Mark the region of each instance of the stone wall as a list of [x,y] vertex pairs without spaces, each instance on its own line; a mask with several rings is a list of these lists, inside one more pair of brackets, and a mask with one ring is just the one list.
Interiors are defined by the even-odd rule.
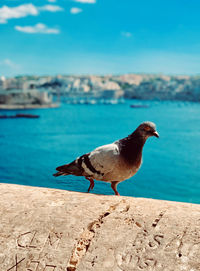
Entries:
[[179,271],[200,271],[200,205],[154,200],[150,199],[109,196],[71,192],[59,190],[4,184],[0,184],[0,271],[7,271],[105,271]]

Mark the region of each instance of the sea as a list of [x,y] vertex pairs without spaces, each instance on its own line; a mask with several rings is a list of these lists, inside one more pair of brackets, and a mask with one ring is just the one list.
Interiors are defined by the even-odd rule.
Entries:
[[[195,203],[200,203],[200,103],[187,102],[147,101],[127,100],[123,103],[115,104],[68,104],[64,103],[58,108],[26,110],[1,110],[0,114],[14,115],[19,113],[36,114],[41,118],[34,119],[16,118],[0,119],[0,182],[61,189],[86,193],[90,182],[83,177],[70,176],[52,177],[56,167],[70,162],[79,156],[88,152],[101,145],[110,143],[124,137],[133,132],[136,127],[143,121],[152,121],[156,124],[160,139],[153,137],[148,139],[144,147],[142,166],[136,175],[118,185],[119,195],[134,197],[141,197]],[[109,183],[95,181],[95,186],[92,193],[99,194],[114,195]],[[132,104],[145,106],[141,107],[131,108]]]

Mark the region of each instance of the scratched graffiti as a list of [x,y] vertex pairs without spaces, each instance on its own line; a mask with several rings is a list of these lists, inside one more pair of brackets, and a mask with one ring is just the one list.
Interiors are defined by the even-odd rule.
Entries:
[[[198,230],[189,233],[190,229],[186,226],[182,229],[169,234],[166,230],[166,223],[163,227],[160,222],[165,213],[161,212],[148,223],[144,223],[141,219],[138,220],[134,217],[124,215],[124,221],[127,228],[134,233],[129,239],[124,242],[124,246],[120,246],[116,252],[114,248],[109,250],[113,252],[109,256],[116,265],[118,271],[175,271],[186,270],[200,271],[195,269],[190,269],[190,258],[200,259],[200,238]],[[61,253],[66,246],[66,234],[60,231],[54,230],[43,232],[37,229],[26,230],[20,233],[18,232],[13,239],[16,245],[11,254],[6,256],[7,260],[3,270],[0,267],[0,271],[61,271],[72,270],[82,271],[81,267],[77,264],[68,267],[68,260],[74,260],[74,257],[70,257],[70,250],[67,257],[60,257],[61,261],[59,263],[59,255],[65,255]],[[83,233],[87,233],[85,239],[93,245],[97,241],[96,237],[99,237],[101,228],[108,217],[108,211],[97,220],[97,219],[88,226],[76,240],[76,244],[82,245],[83,241]],[[168,255],[175,260],[179,269],[173,269],[174,267],[167,266],[167,261],[164,267],[159,259],[168,259]],[[93,271],[102,270],[95,267],[99,264],[98,260],[99,254],[93,254],[90,261],[91,265]],[[71,255],[73,256],[75,251],[79,258],[81,246],[77,246],[75,250],[72,245]],[[88,242],[84,249],[83,258],[91,253],[88,249]],[[109,259],[104,266],[109,266]],[[61,262],[64,258],[66,262]],[[111,270],[115,271],[111,266]]]
[[40,266],[40,261],[35,260],[31,260],[30,263],[27,263],[25,268],[21,268],[20,264],[24,261],[28,260],[25,257],[21,259],[16,254],[15,257],[15,262],[11,267],[6,270],[9,271],[22,271],[20,270],[27,271],[40,271],[38,270],[45,271],[56,271],[56,265],[50,264],[41,265],[41,269]]
[[38,236],[37,237],[38,233],[35,229],[34,231],[29,231],[21,234],[17,237],[16,242],[18,247],[23,248],[33,248],[49,246],[53,248],[57,249],[62,238],[63,234],[62,232],[49,232],[45,241],[42,244]]
[[[194,242],[191,240],[184,241],[187,234],[187,227],[177,234],[170,236],[165,232],[166,228],[162,230],[159,226],[159,222],[163,217],[165,212],[161,212],[155,220],[150,224],[145,226],[138,223],[135,219],[125,218],[125,222],[129,225],[137,226],[139,230],[132,241],[130,240],[126,246],[121,253],[117,253],[115,256],[116,261],[118,270],[127,271],[166,271],[185,270],[189,270],[189,262],[191,257],[196,256],[196,259],[200,259],[200,238],[198,242],[199,233],[196,234]],[[160,258],[168,258],[168,255],[172,255],[171,257],[175,259],[179,265],[178,270],[173,266],[164,268],[160,262]],[[191,269],[191,270],[196,271],[196,269]],[[200,271],[200,264],[198,269]],[[167,267],[167,261],[166,264]]]
[[[16,239],[16,248],[20,253],[17,252],[16,255],[9,260],[10,264],[4,271],[58,271],[57,264],[47,263],[49,251],[51,250],[59,251],[59,245],[61,240],[63,236],[63,232],[50,231],[46,233],[46,237],[44,239],[44,232],[43,235],[43,239],[41,233],[36,230],[30,230],[32,231],[27,231],[19,234]],[[35,259],[33,257],[35,249],[35,256],[39,252],[39,258]],[[33,254],[29,252],[33,250]],[[23,257],[21,256],[22,254],[26,256]],[[42,259],[39,259],[41,255]]]
[[25,259],[26,258],[18,259],[17,255],[15,255],[15,261],[14,265],[12,265],[9,269],[8,267],[7,271],[14,270],[18,271],[16,270],[18,270],[18,267],[22,261],[23,262]]

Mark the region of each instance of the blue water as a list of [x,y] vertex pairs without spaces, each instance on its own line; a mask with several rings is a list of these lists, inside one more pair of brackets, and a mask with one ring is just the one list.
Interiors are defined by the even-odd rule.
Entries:
[[[57,166],[68,162],[100,145],[106,144],[130,134],[142,121],[149,120],[155,122],[161,139],[149,138],[144,147],[142,167],[134,177],[119,184],[117,189],[121,195],[162,199],[187,202],[200,203],[200,104],[196,103],[172,102],[141,102],[149,105],[149,108],[130,108],[130,104],[135,102],[128,101],[124,104],[112,105],[63,105],[59,108],[51,109],[26,110],[26,113],[40,114],[40,119],[0,119],[0,182],[37,186],[57,188],[76,191],[86,192],[90,183],[82,177],[70,176],[56,178],[52,176]],[[96,181],[93,193],[102,194],[113,194],[109,184]],[[0,111],[1,114],[12,114],[25,112],[17,111]]]

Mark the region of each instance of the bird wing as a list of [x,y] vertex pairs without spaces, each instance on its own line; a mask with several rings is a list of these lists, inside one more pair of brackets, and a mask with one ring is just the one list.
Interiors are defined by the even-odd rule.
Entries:
[[83,155],[79,157],[75,160],[69,164],[64,165],[56,168],[58,172],[54,174],[54,176],[67,175],[72,175],[89,177],[98,180],[110,181],[109,180],[108,176],[114,171],[119,164],[120,157],[119,156],[119,148],[117,144],[113,143],[112,144],[104,145],[97,148],[89,153]]
[[84,167],[85,172],[92,173],[93,173],[93,177],[98,180],[99,180],[103,179],[106,175],[113,171],[114,167],[115,168],[119,161],[119,150],[118,146],[114,143],[106,145],[104,145],[97,148],[88,154],[88,157],[89,161],[93,168],[93,170],[89,169],[88,167]]

